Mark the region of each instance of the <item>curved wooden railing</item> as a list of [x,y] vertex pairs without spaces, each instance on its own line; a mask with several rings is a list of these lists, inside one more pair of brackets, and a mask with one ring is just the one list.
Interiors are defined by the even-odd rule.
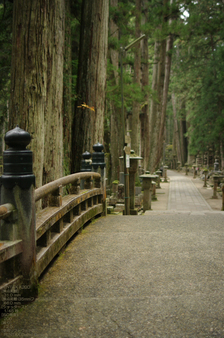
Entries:
[[[49,183],[40,188],[35,191],[35,202],[47,196],[49,206],[36,214],[36,236],[37,252],[36,271],[38,276],[41,274],[51,261],[58,253],[72,236],[87,222],[103,212],[101,178],[100,174],[96,173],[77,173],[59,179]],[[68,195],[63,196],[63,187],[70,185],[70,186]],[[84,189],[80,190],[81,180],[84,180]]]
[[[80,230],[86,223],[98,215],[103,214],[103,193],[100,174],[92,172],[85,172],[70,175],[51,182],[35,190],[34,197],[36,203],[42,199],[47,206],[43,209],[36,212],[36,275],[39,277],[52,260],[61,250],[76,232]],[[0,241],[0,271],[4,277],[4,268],[6,268],[7,262],[13,266],[11,259],[16,261],[22,250],[21,239],[13,241]],[[0,218],[9,223],[17,218],[11,216],[16,211],[13,205],[10,204],[0,205]],[[0,279],[0,292],[5,288],[14,283],[18,283],[21,276],[12,270],[11,276]],[[66,186],[66,194],[62,193]],[[16,224],[11,224],[11,226],[16,226]],[[81,184],[83,189],[79,188]]]

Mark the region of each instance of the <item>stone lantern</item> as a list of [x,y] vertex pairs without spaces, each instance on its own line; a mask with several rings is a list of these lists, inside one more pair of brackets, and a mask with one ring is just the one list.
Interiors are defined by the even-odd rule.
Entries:
[[145,212],[147,210],[151,210],[151,188],[152,180],[156,178],[156,175],[152,175],[148,173],[150,172],[146,172],[146,174],[140,176],[141,179],[142,177],[143,182],[142,186],[144,191],[143,200],[143,212]]
[[215,159],[214,166],[214,171],[217,172],[219,171],[219,164],[218,159]]
[[158,175],[157,182],[157,188],[160,189],[161,189],[160,182],[160,180],[162,172],[159,170],[157,170],[156,173]]

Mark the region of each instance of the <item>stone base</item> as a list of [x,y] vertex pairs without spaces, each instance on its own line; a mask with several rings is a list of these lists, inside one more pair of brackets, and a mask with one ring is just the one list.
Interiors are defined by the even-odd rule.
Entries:
[[114,206],[115,206],[117,202],[117,198],[110,197],[109,200],[109,205]]
[[110,214],[114,211],[114,207],[112,206],[107,206],[107,213]]
[[125,209],[125,205],[123,204],[116,204],[114,211],[115,212],[121,212]]
[[130,215],[138,215],[138,210],[136,209],[130,209]]

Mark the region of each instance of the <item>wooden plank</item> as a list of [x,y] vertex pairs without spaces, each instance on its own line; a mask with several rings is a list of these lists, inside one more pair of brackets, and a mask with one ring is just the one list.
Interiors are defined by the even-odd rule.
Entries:
[[18,240],[14,241],[0,241],[0,263],[1,263],[19,254],[23,251],[22,248],[22,240]]
[[74,195],[68,195],[64,196],[62,201],[62,205],[60,208],[54,207],[49,207],[41,211],[37,214],[36,221],[36,238],[39,239],[44,233],[50,229],[52,225],[53,225],[67,213],[71,210],[77,205],[89,198],[101,194],[101,189],[96,188],[79,195],[80,196]]

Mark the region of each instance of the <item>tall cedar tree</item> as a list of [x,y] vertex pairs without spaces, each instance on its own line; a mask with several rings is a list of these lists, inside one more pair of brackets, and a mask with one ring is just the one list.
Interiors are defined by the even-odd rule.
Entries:
[[31,145],[34,155],[34,172],[36,176],[36,183],[37,187],[58,178],[62,175],[63,138],[62,123],[63,77],[65,14],[65,9],[64,0],[32,0],[26,1],[22,0],[18,0],[13,2],[13,31],[12,54],[11,81],[10,120],[10,129],[17,125],[29,132],[33,138]]
[[72,171],[76,172],[80,171],[82,153],[86,151],[92,152],[92,146],[97,142],[103,143],[104,129],[105,98],[106,80],[107,57],[108,41],[108,28],[109,0],[83,0],[82,7],[81,29],[80,42],[80,48],[77,85],[77,100],[76,104],[72,130],[73,135],[72,140],[73,144],[72,149]]

